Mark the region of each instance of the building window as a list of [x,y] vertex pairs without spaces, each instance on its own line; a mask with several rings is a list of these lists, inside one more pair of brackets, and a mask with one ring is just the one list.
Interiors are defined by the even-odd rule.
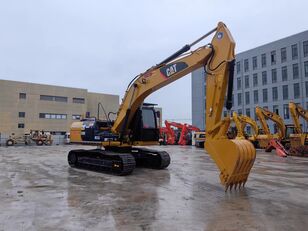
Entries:
[[238,115],[242,115],[242,109],[238,109]]
[[68,98],[66,97],[59,96],[55,96],[55,101],[60,102],[67,102],[68,100]]
[[253,70],[257,69],[257,56],[254,56],[252,60],[253,62]]
[[19,112],[18,115],[19,118],[25,118],[25,112]]
[[258,102],[258,90],[254,90],[254,94],[253,92],[254,96],[254,103],[257,104]]
[[237,79],[237,89],[240,90],[241,88],[241,79],[239,76]]
[[18,128],[24,128],[25,127],[24,123],[18,123]]
[[277,70],[276,69],[272,69],[271,71],[272,77],[272,83],[276,83],[277,81]]
[[258,76],[256,72],[254,75],[253,73],[253,85],[255,88],[258,84]]
[[276,63],[276,51],[272,51],[271,54],[271,65],[275,65]]
[[294,86],[294,99],[296,99],[300,98],[300,87],[299,83],[294,83],[293,88]]
[[304,41],[303,43],[303,47],[304,57],[308,56],[308,41]]
[[66,120],[67,118],[67,114],[61,114],[45,113],[39,113],[39,118],[46,119],[59,119]]
[[40,95],[40,100],[50,101],[54,101],[54,97],[53,96],[45,95]]
[[263,95],[263,103],[268,102],[268,90],[267,89],[263,89],[262,91]]
[[249,75],[245,75],[245,88],[249,88]]
[[278,105],[274,105],[273,108],[273,112],[277,114],[278,116],[279,114],[279,106]]
[[298,58],[298,51],[297,44],[295,44],[291,46],[292,54],[292,60],[294,60]]
[[265,67],[266,67],[266,54],[262,54],[261,57],[261,62],[262,68]]
[[250,92],[245,92],[245,103],[246,105],[250,104]]
[[289,119],[289,109],[288,104],[284,104],[283,107],[284,120],[285,119]]
[[297,63],[296,63],[292,65],[293,69],[293,79],[298,79],[299,77],[299,67]]
[[283,66],[281,70],[282,72],[282,81],[287,81],[288,80],[287,71],[287,66]]
[[240,64],[239,60],[236,64],[237,75],[238,74],[239,74],[241,70],[240,67],[241,67]]
[[288,98],[288,85],[283,85],[282,88],[283,96],[283,100],[287,100]]
[[308,77],[308,61],[304,62],[304,69],[305,77]]
[[281,48],[281,63],[282,63],[286,62],[287,58],[287,53],[286,48]]
[[81,115],[72,115],[72,119],[75,120],[80,120],[81,119]]
[[278,99],[278,88],[277,87],[273,87],[272,90],[272,95],[273,101],[277,101]]
[[246,110],[246,114],[249,118],[251,116],[250,113],[250,108],[247,108]]
[[306,97],[308,97],[308,81],[306,81],[305,84],[306,93]]
[[26,99],[26,93],[19,93],[19,99]]
[[238,93],[238,105],[241,105],[242,103],[242,94],[240,93]]
[[249,69],[249,61],[250,60],[246,59],[244,61],[244,72],[247,72]]
[[40,95],[40,100],[49,101],[63,102],[67,102],[68,100],[68,98],[67,97],[59,96],[44,95]]
[[266,85],[267,83],[267,73],[268,72],[264,71],[262,73],[262,85]]
[[85,104],[83,103],[85,103],[85,99],[83,98],[73,98],[73,103]]
[[224,117],[227,117],[227,111],[224,111],[223,113]]

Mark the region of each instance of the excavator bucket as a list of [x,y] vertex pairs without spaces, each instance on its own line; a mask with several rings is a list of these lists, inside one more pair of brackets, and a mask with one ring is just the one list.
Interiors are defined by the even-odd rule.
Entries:
[[209,154],[213,159],[220,170],[221,171],[220,176],[221,184],[225,186],[226,192],[230,187],[230,191],[234,185],[235,188],[240,187],[246,183],[248,176],[253,165],[256,157],[256,151],[253,145],[250,141],[237,139],[231,140],[224,138],[220,139],[206,140],[205,144],[205,148]]

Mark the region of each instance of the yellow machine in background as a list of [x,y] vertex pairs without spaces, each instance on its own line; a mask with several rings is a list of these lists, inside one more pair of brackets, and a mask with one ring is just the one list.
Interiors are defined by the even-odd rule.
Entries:
[[[255,143],[257,139],[257,137],[259,133],[259,128],[256,121],[249,117],[245,115],[239,115],[235,112],[233,112],[232,118],[236,126],[237,130],[237,137],[242,139],[246,139],[250,140],[256,147]],[[245,128],[247,125],[248,123],[252,128],[254,132],[253,134],[247,135],[245,132]]]
[[[271,152],[272,149],[275,149],[278,156],[285,157],[286,157],[288,153],[286,149],[284,147],[281,142],[285,142],[286,132],[286,128],[285,124],[283,120],[279,115],[268,110],[264,108],[257,106],[255,111],[256,115],[258,118],[262,127],[264,134],[258,134],[256,138],[259,144],[260,148],[264,148],[266,152]],[[278,132],[274,134],[271,134],[271,132],[266,121],[266,119],[270,119],[271,120],[276,124]]]
[[290,145],[290,152],[289,150],[290,155],[303,156],[308,156],[307,138],[307,133],[304,133],[301,127],[300,120],[299,122],[299,117],[302,117],[307,123],[308,121],[308,111],[304,109],[299,105],[298,105],[293,102],[289,102],[289,107],[290,113],[294,123],[294,133],[289,135]]
[[[159,134],[154,113],[151,108],[142,108],[145,98],[157,90],[183,77],[196,69],[205,67],[207,72],[206,83],[206,133],[205,148],[220,170],[220,176],[221,182],[227,189],[245,184],[255,159],[256,152],[251,142],[244,140],[229,140],[226,135],[230,122],[230,117],[221,120],[225,97],[227,92],[226,109],[230,111],[232,104],[232,95],[234,64],[235,58],[234,54],[235,42],[226,26],[220,22],[217,27],[191,44],[185,46],[177,52],[133,79],[128,86],[118,112],[116,120],[106,127],[105,135],[116,139],[101,142],[105,150],[98,149],[92,150],[71,150],[68,156],[68,163],[73,167],[92,169],[120,175],[127,175],[133,172],[136,165],[159,169],[166,168],[170,162],[170,158],[167,152],[137,147],[154,144],[158,144]],[[212,33],[215,33],[211,43],[188,52],[193,46]]]

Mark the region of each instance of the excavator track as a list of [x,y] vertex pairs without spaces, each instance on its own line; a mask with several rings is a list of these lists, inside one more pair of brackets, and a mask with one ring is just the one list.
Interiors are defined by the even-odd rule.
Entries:
[[121,149],[117,148],[113,149],[108,149],[106,150],[97,149],[89,150],[85,150],[81,149],[75,150],[71,150],[68,155],[68,162],[71,167],[79,168],[88,170],[101,172],[113,174],[122,176],[131,174],[136,166],[140,167],[156,169],[163,169],[169,166],[170,162],[170,157],[168,153],[164,151],[160,151],[143,148],[129,148]]
[[168,153],[164,151],[159,151],[150,149],[142,148],[132,148],[131,152],[132,154],[135,158],[137,167],[142,167],[156,169],[163,169],[168,167],[170,163],[170,157]]
[[107,173],[110,173],[116,175],[120,175],[122,176],[131,174],[135,168],[136,164],[134,157],[128,153],[120,153],[120,154],[107,151],[99,149],[87,150],[80,149],[78,150],[71,150],[68,155],[68,162],[71,167],[79,168],[89,170]]

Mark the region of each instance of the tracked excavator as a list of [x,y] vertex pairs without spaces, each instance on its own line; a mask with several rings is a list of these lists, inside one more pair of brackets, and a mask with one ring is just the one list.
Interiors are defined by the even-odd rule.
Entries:
[[[284,147],[282,143],[285,138],[286,132],[286,127],[283,120],[279,115],[268,110],[264,108],[257,106],[255,110],[256,115],[258,118],[262,127],[264,134],[258,134],[256,138],[259,144],[260,148],[264,148],[266,152],[271,152],[273,148],[274,149],[276,150],[276,154],[281,157],[287,157],[288,152]],[[272,121],[276,124],[278,128],[278,132],[274,134],[271,134],[271,132],[266,121],[266,119],[270,119]]]
[[178,144],[183,145],[191,145],[192,141],[192,131],[196,132],[200,132],[200,129],[192,125],[188,124],[184,123],[186,124],[183,124],[183,126]]
[[299,117],[302,117],[307,123],[308,121],[308,111],[304,109],[299,105],[294,103],[295,102],[289,102],[289,108],[291,116],[293,120],[294,126],[294,133],[290,134],[289,137],[290,143],[290,147],[289,154],[291,155],[308,157],[308,148],[307,144],[308,142],[307,138],[307,133],[304,133],[301,127]]
[[[243,115],[239,115],[235,112],[233,112],[232,117],[237,129],[237,137],[240,139],[247,139],[253,143],[255,147],[258,147],[257,140],[257,136],[259,133],[259,128],[256,121],[249,117],[250,116]],[[247,125],[248,123],[252,128],[254,133],[249,135],[245,133],[245,128]]]
[[[184,126],[185,125],[177,122],[168,121],[166,120],[164,121],[167,131],[167,144],[172,145],[178,144],[180,137],[181,134]],[[176,133],[175,131],[172,127],[178,128],[177,129]]]
[[[181,78],[199,68],[205,68],[207,73],[206,82],[206,134],[205,149],[215,162],[220,171],[220,180],[225,189],[244,186],[254,162],[256,154],[254,146],[248,140],[230,140],[225,136],[230,124],[230,116],[222,120],[222,112],[226,95],[226,107],[229,112],[232,106],[232,93],[235,55],[234,57],[235,42],[225,24],[219,22],[218,26],[194,42],[187,45],[163,61],[137,76],[129,83],[115,120],[108,128],[110,133],[116,137],[111,140],[101,141],[103,148],[88,150],[79,149],[70,151],[68,155],[68,164],[73,167],[106,172],[118,175],[126,175],[131,174],[136,166],[163,169],[169,166],[170,158],[168,152],[139,147],[158,144],[159,133],[155,118],[155,113],[150,109],[140,109],[146,97],[157,90]],[[213,40],[208,44],[189,52],[190,48],[214,32]]]

